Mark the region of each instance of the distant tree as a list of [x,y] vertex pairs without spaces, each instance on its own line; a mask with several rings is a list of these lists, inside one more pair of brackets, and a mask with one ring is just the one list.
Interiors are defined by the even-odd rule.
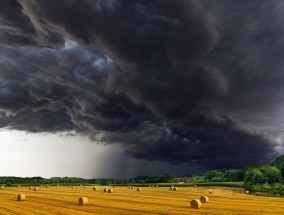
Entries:
[[263,172],[265,183],[272,184],[277,183],[281,183],[283,182],[280,170],[277,167],[268,165],[269,166],[263,166],[261,169],[262,173]]
[[244,179],[244,183],[246,184],[250,183],[248,184],[263,184],[265,183],[265,179],[263,174],[260,170],[259,168],[255,167],[256,168],[251,168],[246,171]]
[[207,181],[211,181],[216,182],[223,181],[224,177],[224,173],[222,171],[218,170],[213,170],[206,172],[204,175],[204,176]]
[[206,180],[204,176],[193,176],[193,182],[202,183],[206,182]]
[[233,169],[229,170],[225,170],[224,173],[224,181],[230,182],[243,181],[244,179],[244,171],[242,170],[236,170]]
[[213,179],[212,177],[210,181],[213,182],[222,182],[223,180],[223,178],[221,177],[213,177]]
[[173,182],[173,181],[175,177],[174,176],[166,175],[161,175],[159,178],[159,182],[162,183],[169,183]]
[[5,183],[7,187],[12,185],[13,184],[9,181],[8,181]]
[[281,173],[279,169],[273,166],[268,165],[266,166],[255,166],[249,167],[246,171],[244,179],[244,186],[246,189],[250,189],[253,186],[258,185],[262,185],[267,184],[265,185],[270,185],[283,182],[281,175]]
[[283,155],[279,157],[274,160],[271,164],[271,165],[277,167],[280,171],[283,179],[284,181],[284,155]]

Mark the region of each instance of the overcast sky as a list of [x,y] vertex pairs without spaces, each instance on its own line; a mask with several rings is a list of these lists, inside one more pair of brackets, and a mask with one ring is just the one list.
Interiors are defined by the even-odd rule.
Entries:
[[1,174],[7,176],[31,177],[40,176],[45,178],[70,176],[74,177],[89,178],[126,178],[149,175],[166,174],[182,175],[188,172],[195,171],[202,172],[202,167],[198,168],[186,165],[172,165],[166,162],[152,161],[147,161],[139,159],[130,158],[125,155],[121,147],[108,145],[96,144],[85,137],[79,135],[75,136],[66,135],[66,133],[57,134],[43,133],[34,134],[21,131],[10,131],[4,130],[0,132],[0,154],[1,160],[0,164]]
[[253,164],[264,164],[284,153],[284,60],[284,2],[280,0],[209,0],[8,0],[1,0],[0,5],[0,119],[1,137],[0,175],[35,176],[51,177],[56,176],[101,177],[131,177],[136,175],[165,173],[174,174],[185,174],[219,168],[241,168]]

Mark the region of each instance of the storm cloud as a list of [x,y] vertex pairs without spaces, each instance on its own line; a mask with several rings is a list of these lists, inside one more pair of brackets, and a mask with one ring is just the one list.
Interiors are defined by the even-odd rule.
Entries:
[[88,136],[95,141],[107,144],[118,144],[131,156],[142,159],[164,161],[176,164],[185,164],[202,166],[206,168],[239,168],[254,163],[265,163],[283,152],[284,98],[282,93],[284,89],[284,28],[282,10],[284,4],[279,1],[254,0],[250,1],[216,0],[209,1],[195,0],[66,0],[2,0],[0,4],[0,127],[5,128],[23,130],[31,132],[50,132],[73,131]]

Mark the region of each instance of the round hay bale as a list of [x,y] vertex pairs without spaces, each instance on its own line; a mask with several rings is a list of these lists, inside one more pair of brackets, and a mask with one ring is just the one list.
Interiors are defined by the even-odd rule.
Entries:
[[75,187],[71,186],[72,189]]
[[22,185],[18,185],[18,188],[22,187],[20,186]]
[[209,194],[213,194],[213,190],[211,188],[209,191]]
[[26,195],[24,194],[18,194],[17,199],[18,201],[22,201],[26,200]]
[[97,187],[93,187],[93,191],[97,191]]
[[58,187],[61,185],[57,184]]
[[108,193],[113,193],[113,189],[108,189]]
[[129,190],[131,187],[132,186],[128,186]]
[[112,187],[115,188],[115,186]]
[[151,187],[151,185],[148,185],[148,187]]
[[30,190],[34,188],[32,187],[31,185],[29,188]]
[[194,187],[197,187],[197,185],[194,185]]
[[43,185],[39,185],[42,187],[43,187]]
[[69,188],[71,188],[71,185],[69,185]]
[[137,188],[137,191],[141,191],[141,188]]
[[209,202],[209,198],[206,196],[201,196],[200,199],[201,203],[205,203]]
[[196,209],[201,207],[202,206],[202,202],[201,204],[200,200],[196,199],[193,199],[190,204],[191,208],[196,208]]
[[106,188],[104,188],[104,192],[108,192],[108,189]]
[[170,189],[172,192],[173,188],[174,187],[169,187],[169,191]]
[[131,189],[134,189],[134,186],[131,186]]
[[1,186],[1,189],[5,189],[5,187],[3,186]]
[[39,190],[36,186],[34,189],[34,191],[38,191]]
[[49,188],[49,185],[46,185],[46,188]]
[[178,189],[179,188],[175,187],[174,186],[173,191],[177,191]]
[[247,194],[251,193],[247,190],[246,193]]
[[82,205],[87,205],[88,203],[88,198],[86,197],[80,197],[79,200],[79,205],[84,206]]
[[86,186],[83,187],[86,188]]

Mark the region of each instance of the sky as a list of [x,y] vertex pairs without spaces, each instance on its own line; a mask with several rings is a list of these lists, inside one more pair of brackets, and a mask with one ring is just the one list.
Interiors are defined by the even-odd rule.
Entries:
[[266,164],[284,152],[284,60],[284,27],[283,0],[209,0],[1,0],[0,8],[0,175],[31,176],[50,177],[54,176],[99,177],[125,178],[140,175],[198,173],[212,169],[243,168],[252,164]]
[[[68,176],[84,178],[119,178],[117,179],[129,178],[144,175],[152,175],[168,173],[169,174],[181,175],[188,170],[188,166],[184,165],[172,165],[166,162],[148,161],[131,158],[125,155],[120,147],[100,144],[95,144],[86,137],[78,135],[74,136],[67,135],[66,132],[58,134],[44,133],[27,133],[23,131],[4,130],[0,132],[0,149],[1,147],[0,156],[1,160],[0,165],[1,172],[7,176],[30,177],[38,176],[46,178],[57,177],[64,177]],[[195,170],[199,171],[199,168]]]

